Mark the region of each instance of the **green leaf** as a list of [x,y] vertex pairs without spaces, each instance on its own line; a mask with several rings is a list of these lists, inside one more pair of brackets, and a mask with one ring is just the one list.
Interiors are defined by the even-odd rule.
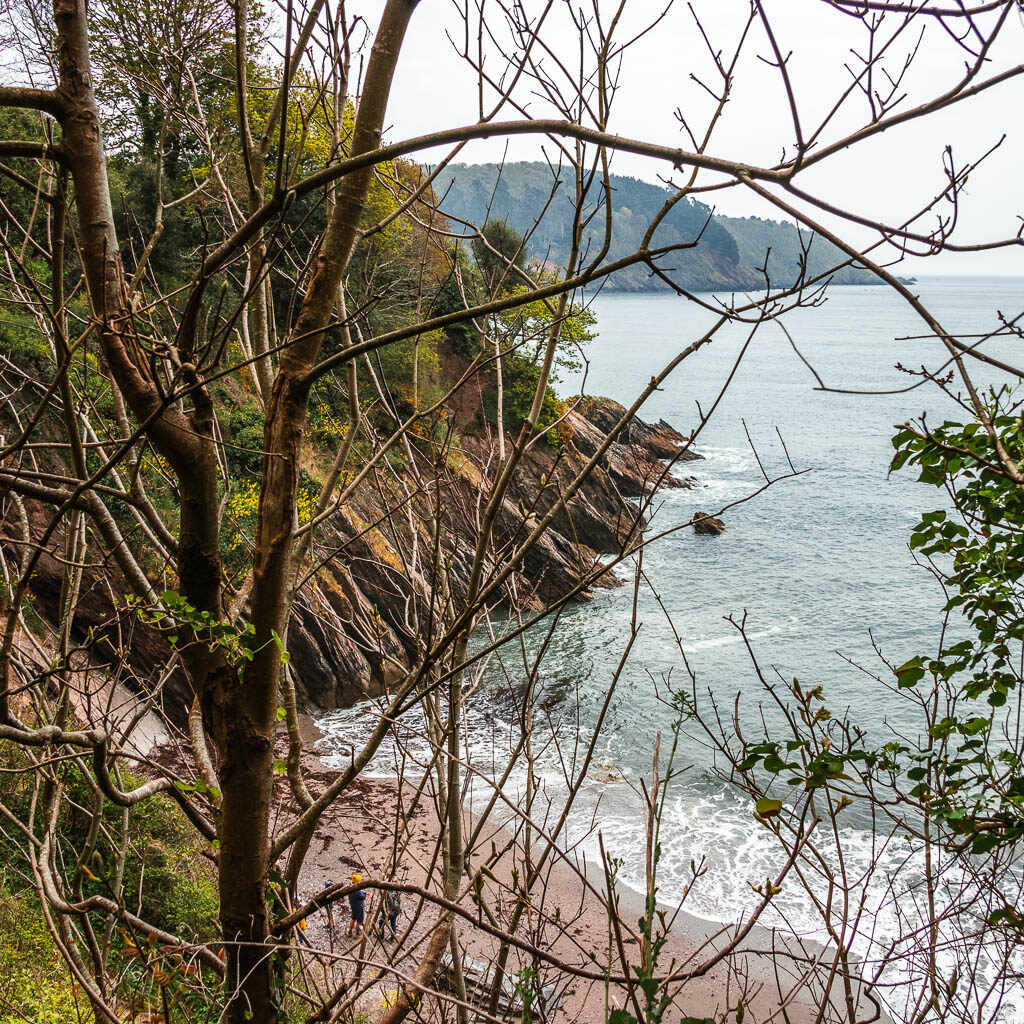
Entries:
[[755,809],[756,816],[763,818],[771,817],[779,814],[783,805],[781,800],[764,797],[757,801]]
[[995,832],[984,832],[975,837],[972,843],[972,852],[977,855],[990,852],[1002,843],[1006,841],[1002,836]]
[[286,770],[286,761],[282,759],[275,759],[273,763],[273,771],[277,774],[283,774]]
[[899,688],[910,688],[916,685],[923,677],[925,673],[923,660],[920,656],[916,656],[895,670]]
[[608,1024],[637,1024],[636,1018],[624,1010],[620,1009],[615,1009],[610,1014],[608,1018]]

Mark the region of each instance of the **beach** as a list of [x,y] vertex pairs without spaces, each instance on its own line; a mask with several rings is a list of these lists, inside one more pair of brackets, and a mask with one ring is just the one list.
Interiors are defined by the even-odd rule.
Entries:
[[[527,872],[538,870],[516,933],[526,948],[510,950],[507,975],[533,966],[549,996],[557,994],[559,1020],[596,1024],[617,1008],[637,1014],[622,985],[601,981],[605,968],[614,979],[641,962],[639,920],[643,914],[644,897],[623,885],[615,886],[617,928],[609,925],[605,868],[571,852],[536,865],[546,844],[534,829],[529,835],[510,807],[501,803],[486,822],[463,807],[463,832],[472,842],[461,905],[472,920],[457,919],[459,943],[471,964],[489,964],[498,954],[500,942],[494,933],[513,915]],[[381,940],[372,926],[380,900],[372,888],[373,881],[394,882],[428,893],[441,893],[438,806],[431,788],[387,778],[358,778],[324,816],[309,850],[300,880],[299,899],[308,901],[328,884],[346,883],[355,872],[368,884],[367,933],[350,941],[345,934],[350,913],[344,899],[333,907],[333,930],[325,909],[309,917],[303,936],[310,947],[327,955],[308,953],[312,961],[358,966],[363,989],[356,1006],[367,1013],[394,997],[399,981],[413,972],[438,915],[437,906],[407,890],[403,893],[397,940]],[[733,1020],[742,1001],[744,1021],[814,1021],[818,1002],[807,987],[791,992],[802,959],[823,955],[821,946],[796,947],[770,929],[752,926],[731,956],[715,963],[742,923],[716,924],[693,916],[681,908],[659,906],[667,937],[659,952],[655,976],[677,978],[663,989],[671,999],[671,1013],[700,1019]],[[318,732],[313,719],[303,716],[304,770],[314,786],[324,784],[337,773],[323,764],[316,751]]]

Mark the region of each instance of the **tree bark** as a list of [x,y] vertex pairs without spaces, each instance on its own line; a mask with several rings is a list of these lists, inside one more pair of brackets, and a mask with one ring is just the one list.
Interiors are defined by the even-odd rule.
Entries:
[[[273,783],[273,748],[281,666],[279,638],[286,633],[296,570],[295,521],[300,455],[313,367],[355,244],[374,169],[371,164],[344,176],[297,320],[266,400],[265,450],[253,577],[254,654],[242,677],[223,656],[194,641],[183,648],[208,728],[220,752],[220,916],[227,957],[227,1016],[231,1024],[275,1024],[279,1017],[267,896],[271,849],[269,829]],[[178,404],[165,402],[135,333],[111,205],[100,119],[91,76],[87,14],[84,0],[54,0],[59,56],[58,98],[68,166],[75,188],[84,274],[105,360],[127,404],[178,477],[181,498],[178,570],[182,595],[198,610],[223,617],[222,574],[219,552],[218,470],[212,405],[190,356],[204,282],[198,281],[181,329],[181,382],[189,388],[194,411],[187,415]],[[353,156],[379,149],[393,74],[409,20],[419,0],[388,0],[371,54],[352,139]]]
[[[338,188],[338,196],[288,345],[284,348],[266,406],[263,469],[253,573],[252,610],[255,652],[240,681],[235,681],[214,714],[214,735],[223,758],[220,773],[222,792],[221,866],[220,870],[221,920],[228,946],[230,979],[237,989],[229,1006],[228,1021],[274,1024],[279,1018],[274,1000],[274,970],[266,893],[271,847],[269,836],[273,774],[273,748],[282,661],[278,642],[286,633],[297,567],[295,530],[301,447],[311,384],[309,373],[315,361],[357,238],[359,224],[374,172],[372,166],[346,177]],[[393,75],[408,22],[419,0],[388,0],[374,43],[353,134],[354,155],[378,148]]]

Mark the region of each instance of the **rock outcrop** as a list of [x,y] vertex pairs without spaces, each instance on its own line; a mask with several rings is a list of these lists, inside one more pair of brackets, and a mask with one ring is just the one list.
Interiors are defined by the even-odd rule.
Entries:
[[[319,539],[311,556],[323,567],[300,591],[289,628],[290,668],[305,706],[320,708],[349,704],[367,694],[379,693],[398,679],[413,658],[437,593],[456,606],[463,596],[475,548],[479,520],[496,464],[495,444],[478,430],[466,430],[456,445],[408,447],[408,464],[396,473],[383,474],[361,486]],[[556,444],[536,443],[527,453],[496,519],[494,549],[506,560],[524,543],[538,523],[551,515],[550,527],[524,555],[511,581],[517,601],[535,609],[555,596],[586,600],[595,588],[615,586],[617,579],[604,565],[607,556],[620,553],[645,527],[641,500],[659,487],[685,487],[665,463],[700,458],[687,449],[688,440],[665,423],[631,422],[588,471],[591,462],[627,410],[609,399],[583,399],[565,415]],[[94,558],[86,569],[71,638],[93,662],[117,669],[123,683],[138,688],[157,678],[172,654],[167,636],[125,605],[129,586],[109,559]],[[52,624],[59,618],[62,537],[55,535],[40,559],[31,584],[34,611]],[[164,713],[181,725],[193,698],[185,672],[177,671],[162,686]],[[47,512],[39,505],[32,516],[41,536]],[[435,536],[440,536],[440,558],[434,559]]]
[[695,533],[702,535],[716,536],[721,534],[725,528],[724,522],[720,519],[712,517],[705,513],[701,512],[697,512],[694,516],[693,527]]

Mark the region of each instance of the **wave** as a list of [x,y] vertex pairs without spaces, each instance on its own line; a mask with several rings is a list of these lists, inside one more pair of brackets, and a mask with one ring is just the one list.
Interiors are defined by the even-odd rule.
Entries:
[[[663,852],[659,877],[660,901],[675,906],[688,886],[686,912],[709,922],[728,923],[746,918],[762,898],[752,888],[778,876],[787,856],[776,837],[754,819],[750,801],[723,786],[708,770],[697,770],[669,794],[661,827]],[[900,947],[902,938],[920,928],[924,920],[924,846],[901,838],[884,837],[850,823],[840,830],[844,872],[853,882],[860,928],[845,937],[869,975],[880,968],[883,983],[877,991],[897,1019],[922,986],[923,959]],[[597,746],[591,785],[585,786],[567,824],[565,843],[575,845],[590,861],[599,862],[599,834],[609,855],[622,859],[619,880],[637,893],[644,892],[646,827],[635,792],[640,772],[628,761],[631,738],[610,733]],[[474,770],[469,803],[477,811],[487,802],[520,734],[506,699],[488,689],[473,697],[467,716],[466,751]],[[563,729],[554,715],[552,733],[539,715],[534,738],[540,799],[557,806],[569,789],[561,767],[587,740],[567,714]],[[759,922],[825,945],[830,941],[819,911],[828,884],[822,877],[813,897],[790,876]],[[412,711],[377,752],[366,775],[377,778],[422,772],[432,763],[432,748],[423,719]],[[316,746],[326,766],[342,769],[376,723],[378,706],[368,701],[354,708],[330,712],[317,721],[323,734]],[[941,925],[940,973],[951,979],[970,944],[969,930],[977,922],[961,913]],[[957,876],[952,864],[935,899],[971,906],[970,878]],[[1001,993],[1000,1022],[1024,1024],[1024,990],[1014,985]],[[997,955],[974,947],[975,975],[987,984],[995,982]],[[505,781],[504,794],[512,806],[523,800],[526,770],[516,768]],[[840,871],[836,848],[826,839],[818,848],[830,870]],[[690,867],[694,863],[708,868],[695,884]],[[1024,968],[1024,955],[1017,954],[1017,968]],[[833,923],[843,929],[842,914]]]
[[[734,629],[730,635],[709,638],[688,642],[683,640],[683,648],[687,653],[726,646],[730,646],[744,643],[744,638]],[[799,620],[792,617],[787,625],[778,624],[762,630],[746,633],[746,639],[750,641],[756,641],[780,634],[793,628],[799,624]]]

